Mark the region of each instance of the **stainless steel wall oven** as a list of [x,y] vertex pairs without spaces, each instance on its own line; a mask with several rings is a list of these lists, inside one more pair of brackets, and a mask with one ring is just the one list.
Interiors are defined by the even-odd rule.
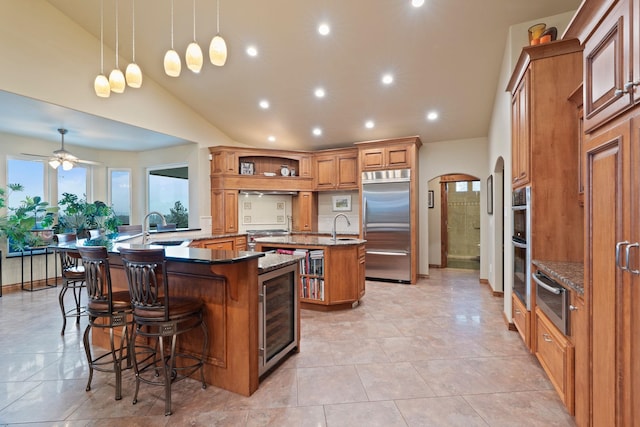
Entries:
[[528,310],[531,310],[531,285],[530,276],[531,254],[531,188],[528,186],[513,191],[512,198],[513,224],[512,244],[513,246],[513,280],[512,289],[515,294],[522,302]]
[[569,292],[561,285],[542,272],[538,271],[532,276],[536,286],[536,304],[558,329],[566,336],[569,331]]
[[291,351],[298,347],[298,308],[297,263],[258,275],[259,288],[259,375],[263,374],[276,364]]

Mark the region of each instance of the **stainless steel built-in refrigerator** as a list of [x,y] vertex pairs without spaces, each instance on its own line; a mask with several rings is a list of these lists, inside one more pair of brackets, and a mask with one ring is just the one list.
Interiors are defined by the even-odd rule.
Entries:
[[410,216],[410,169],[393,170],[366,172],[362,172],[362,205],[363,237],[366,241],[366,278],[372,280],[380,280],[404,283],[410,283],[411,277],[411,239]]

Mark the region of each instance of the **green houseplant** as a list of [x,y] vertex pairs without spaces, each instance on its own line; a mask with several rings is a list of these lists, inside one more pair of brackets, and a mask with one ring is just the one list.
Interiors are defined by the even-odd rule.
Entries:
[[11,192],[18,191],[24,191],[24,187],[20,184],[9,184],[7,187],[9,191],[0,188],[0,208],[7,208],[7,212],[5,216],[0,217],[0,235],[9,239],[9,247],[10,251],[22,250],[35,247],[42,246],[53,237],[53,232],[50,227],[54,224],[54,215],[57,209],[49,206],[48,202],[43,201],[40,196],[26,196],[17,207],[6,207],[6,200]]
[[108,235],[115,233],[120,222],[112,208],[101,201],[97,201],[90,203],[74,194],[67,193],[63,193],[63,197],[59,202],[61,209],[60,215],[58,219],[58,230],[61,232],[73,232],[80,236],[87,236],[88,230],[95,229],[101,230],[101,234]]

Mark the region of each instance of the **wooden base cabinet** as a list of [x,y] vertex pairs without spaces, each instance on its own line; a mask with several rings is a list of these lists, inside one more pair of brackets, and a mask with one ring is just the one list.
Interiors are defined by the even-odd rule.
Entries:
[[539,307],[535,309],[536,326],[536,333],[535,340],[536,356],[549,378],[552,384],[570,413],[574,414],[574,347],[569,341],[553,324],[541,311]]
[[527,310],[525,306],[515,294],[512,294],[512,319],[517,329],[527,348],[531,349],[531,312]]

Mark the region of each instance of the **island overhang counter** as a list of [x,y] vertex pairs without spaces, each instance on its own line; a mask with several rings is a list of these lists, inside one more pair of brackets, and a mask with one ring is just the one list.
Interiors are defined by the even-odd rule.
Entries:
[[[205,320],[208,326],[209,342],[204,369],[205,381],[210,384],[248,397],[257,390],[259,383],[259,315],[258,311],[259,297],[258,272],[266,270],[275,270],[298,262],[296,257],[276,258],[259,252],[239,251],[226,251],[176,246],[166,246],[165,253],[170,295],[202,298],[205,304]],[[162,246],[125,243],[114,243],[109,249],[110,268],[114,290],[127,290],[128,286],[118,249],[122,247],[133,248],[157,248]],[[179,340],[179,350],[186,353],[199,354],[202,348],[202,337],[200,331],[195,330],[181,336]],[[108,348],[108,334],[94,329],[92,337],[93,345]]]

